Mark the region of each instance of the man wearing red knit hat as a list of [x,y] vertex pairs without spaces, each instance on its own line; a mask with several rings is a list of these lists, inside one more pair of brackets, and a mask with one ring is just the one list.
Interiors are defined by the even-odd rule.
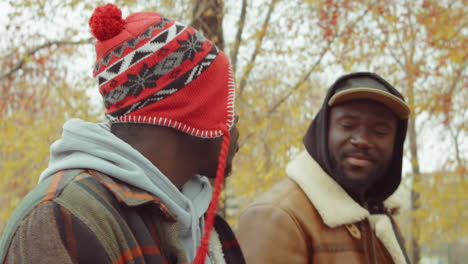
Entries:
[[[233,156],[238,151],[236,121],[234,110],[235,89],[229,62],[225,54],[199,32],[190,27],[152,12],[133,13],[123,20],[120,8],[110,4],[96,8],[89,21],[92,33],[96,38],[96,63],[94,71],[106,109],[107,124],[96,124],[74,119],[64,123],[62,138],[51,145],[49,166],[40,176],[39,183],[17,208],[11,218],[0,241],[0,263],[238,263],[245,263],[236,239],[227,223],[215,213],[224,176],[230,173]],[[214,189],[210,184],[208,178],[215,179]]]

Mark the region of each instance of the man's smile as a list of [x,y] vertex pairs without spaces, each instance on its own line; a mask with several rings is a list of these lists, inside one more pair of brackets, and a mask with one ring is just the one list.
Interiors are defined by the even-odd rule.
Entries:
[[376,165],[376,159],[374,158],[369,154],[363,151],[357,150],[346,150],[342,155],[342,161],[344,166],[349,165],[347,166],[354,167],[369,168],[377,166]]
[[349,156],[345,158],[345,162],[352,166],[363,167],[369,167],[373,166],[373,161],[372,163],[369,159],[357,158]]

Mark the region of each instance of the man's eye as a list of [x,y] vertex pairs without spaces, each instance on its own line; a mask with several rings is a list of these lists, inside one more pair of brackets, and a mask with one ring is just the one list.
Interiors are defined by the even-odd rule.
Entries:
[[375,128],[374,131],[377,135],[383,136],[388,134],[389,133],[389,129],[387,128]]
[[348,123],[342,123],[341,126],[342,128],[349,129],[353,128],[353,125]]

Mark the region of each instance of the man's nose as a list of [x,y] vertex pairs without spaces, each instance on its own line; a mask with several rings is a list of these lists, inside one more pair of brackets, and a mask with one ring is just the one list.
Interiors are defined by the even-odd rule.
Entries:
[[371,143],[369,139],[369,134],[367,130],[368,129],[362,128],[355,131],[350,140],[351,144],[352,144],[358,148],[365,149],[367,149],[371,147]]

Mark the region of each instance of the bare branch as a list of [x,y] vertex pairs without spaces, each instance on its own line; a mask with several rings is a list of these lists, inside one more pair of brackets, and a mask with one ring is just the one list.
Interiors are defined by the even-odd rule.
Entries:
[[408,74],[407,70],[405,66],[402,61],[398,58],[391,48],[389,48],[390,55],[391,55],[393,59],[394,59],[404,72]]
[[454,145],[455,153],[455,157],[457,162],[457,166],[460,167],[463,165],[460,152],[460,148],[458,142],[459,136],[461,132],[460,130],[456,131],[455,132],[453,128],[448,128],[449,133],[452,138]]
[[[340,32],[336,32],[334,36],[329,40],[326,46],[322,51],[318,59],[312,66],[304,76],[304,77],[299,80],[297,84],[293,87],[269,109],[263,117],[263,119],[268,118],[295,92],[307,81],[311,74],[315,71],[316,67],[320,64],[323,58],[329,50],[333,42],[342,35],[343,31],[345,31],[348,26],[347,24]],[[360,21],[361,21],[370,10],[366,9],[355,21],[349,23],[349,26],[353,27]],[[255,131],[253,131],[248,134],[241,140],[239,145],[241,146],[247,142],[255,133]]]
[[238,23],[239,25],[234,44],[233,48],[231,52],[232,70],[234,75],[237,69],[237,57],[240,46],[241,41],[241,37],[244,29],[246,16],[247,4],[247,0],[242,0],[242,7],[239,21]]
[[249,66],[242,77],[240,82],[239,89],[239,93],[238,97],[241,98],[248,79],[251,71],[255,62],[257,56],[260,51],[262,43],[267,31],[271,17],[271,15],[278,0],[272,0],[270,3],[268,11],[267,16],[266,16],[263,24],[261,33],[258,39],[257,38],[255,49],[252,55],[248,64]]
[[[396,38],[396,41],[399,46],[401,51],[402,51],[403,55],[406,61],[406,58],[408,58],[408,53],[407,55],[406,50],[403,46],[403,42],[400,37],[400,34],[395,34]],[[395,32],[399,32],[401,30],[397,28],[397,23],[391,23],[388,25],[390,25],[394,33]],[[400,67],[401,66],[403,66],[404,69],[404,64],[399,60]],[[397,58],[394,53],[393,56],[395,58]],[[387,25],[389,24],[387,23],[386,23]],[[406,70],[405,71],[406,73]]]
[[452,84],[449,89],[449,94],[453,94],[453,91],[454,93],[456,87],[459,82],[464,76],[463,74],[467,67],[468,63],[465,59],[465,63],[464,64],[459,67],[461,68],[457,71],[457,75],[456,77],[453,81]]
[[[310,76],[321,62],[323,58],[329,50],[332,44],[338,37],[342,35],[344,30],[349,27],[347,24],[341,32],[336,32],[334,36],[329,40],[325,48],[321,52],[319,57],[309,70],[299,82],[284,95],[278,102],[274,104],[272,108],[267,112],[265,117],[268,117],[281,105],[296,91],[308,80]],[[350,23],[350,26],[353,27],[370,11],[367,9],[354,21]]]
[[191,1],[193,2],[192,15],[192,20],[190,24],[193,25],[195,22],[195,20],[199,20],[202,14],[205,9],[201,7],[202,2],[200,1]]
[[37,47],[30,51],[13,67],[7,72],[1,75],[0,76],[0,80],[2,80],[10,76],[22,68],[26,61],[28,57],[30,57],[39,51],[45,48],[55,45],[76,45],[89,44],[91,43],[90,39],[85,39],[87,40],[73,41],[68,41],[64,40],[52,41],[47,42]]

